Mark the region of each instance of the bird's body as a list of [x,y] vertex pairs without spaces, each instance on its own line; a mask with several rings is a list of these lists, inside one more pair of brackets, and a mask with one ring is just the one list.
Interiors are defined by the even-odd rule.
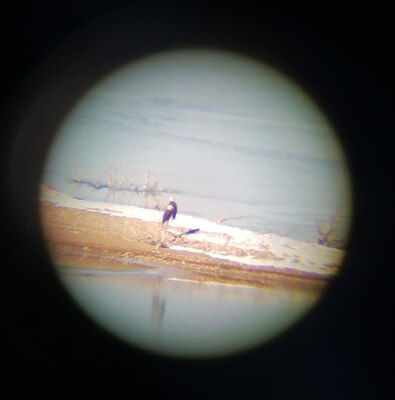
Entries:
[[175,220],[177,213],[177,205],[172,197],[171,199],[170,197],[170,201],[165,210],[163,216],[162,220],[162,224],[169,221],[171,219]]
[[165,208],[162,220],[162,226],[160,234],[160,240],[157,242],[156,247],[157,251],[161,246],[162,248],[162,243],[164,242],[165,234],[167,227],[167,225],[170,219],[175,219],[177,214],[177,205],[173,197],[169,197],[169,203]]

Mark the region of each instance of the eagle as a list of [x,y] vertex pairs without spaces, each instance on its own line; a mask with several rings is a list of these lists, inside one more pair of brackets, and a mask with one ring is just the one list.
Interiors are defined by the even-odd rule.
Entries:
[[177,205],[174,198],[172,197],[169,198],[169,203],[166,208],[164,212],[162,220],[162,224],[163,224],[171,219],[175,220],[174,219],[176,218],[177,210]]

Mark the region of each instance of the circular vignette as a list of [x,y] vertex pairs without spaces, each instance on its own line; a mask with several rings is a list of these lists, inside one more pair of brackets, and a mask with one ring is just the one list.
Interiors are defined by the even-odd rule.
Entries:
[[[86,39],[77,44],[70,38],[62,50],[56,51],[50,58],[57,61],[36,70],[32,81],[37,83],[30,88],[33,93],[34,102],[29,102],[23,107],[26,111],[24,119],[19,124],[19,129],[20,134],[14,146],[14,151],[11,160],[13,167],[13,176],[29,175],[30,191],[28,196],[17,193],[18,208],[27,220],[32,220],[32,215],[28,210],[28,203],[36,198],[38,188],[31,183],[38,182],[42,169],[43,161],[52,141],[54,133],[58,131],[64,118],[74,106],[75,102],[97,82],[106,77],[110,71],[123,65],[127,62],[166,48],[193,47],[208,42],[215,43],[216,47],[228,50],[238,50],[243,49],[243,53],[254,56],[264,61],[267,53],[271,54],[266,61],[272,64],[276,64],[273,48],[266,53],[259,51],[255,45],[243,45],[243,39],[239,38],[233,42],[228,38],[224,40],[224,35],[218,34],[219,30],[213,29],[217,34],[217,39],[208,40],[208,36],[203,37],[196,30],[192,35],[187,35],[180,40],[179,33],[168,33],[160,38],[156,34],[143,43],[136,38],[147,32],[147,27],[137,24],[132,28],[116,28],[116,35],[108,36],[103,42],[103,28],[97,29],[95,33],[83,32],[80,36]],[[125,17],[117,17],[119,22],[109,22],[106,28],[114,32],[114,27]],[[31,149],[34,149],[33,169],[26,168],[26,160],[32,161]],[[133,38],[133,46],[124,38]],[[40,220],[36,218],[30,226],[34,226]],[[59,104],[59,93],[64,94]],[[190,31],[194,30],[197,26],[191,26]],[[230,35],[236,37],[234,30]],[[129,36],[124,36],[125,32],[129,32]],[[35,133],[26,136],[26,132]],[[16,193],[20,189],[15,185]],[[44,75],[46,82],[42,85]],[[98,28],[101,23],[96,23]],[[81,55],[78,60],[76,56]],[[111,53],[112,57],[107,56]]]
[[[335,275],[344,257],[344,251],[337,248],[333,236],[336,231],[343,230],[343,247],[347,239],[351,214],[351,190],[346,161],[333,129],[313,102],[295,85],[283,75],[255,61],[232,53],[215,50],[194,49],[165,52],[147,57],[126,66],[96,85],[77,105],[66,120],[52,146],[42,182],[47,185],[42,194],[45,200],[67,208],[80,210],[78,216],[69,210],[65,222],[52,210],[43,210],[45,234],[55,266],[92,268],[92,257],[97,268],[92,272],[61,270],[61,276],[73,297],[93,319],[120,338],[145,349],[173,356],[198,357],[215,357],[247,349],[271,339],[291,326],[313,306],[318,300],[315,283],[305,283],[308,292],[300,290],[301,280],[325,280]],[[103,215],[92,217],[92,210],[130,218],[130,205],[98,203],[101,197],[86,193],[76,198],[62,194],[64,183],[71,180],[80,187],[112,193],[130,192],[135,183],[118,183],[119,177],[93,179],[89,175],[68,179],[76,165],[84,171],[106,170],[109,155],[135,171],[150,171],[171,182],[163,194],[174,192],[189,205],[185,215],[180,214],[175,237],[208,230],[212,234],[200,239],[204,242],[221,241],[224,233],[228,238],[223,249],[205,247],[207,255],[215,259],[222,258],[239,266],[240,271],[224,280],[223,275],[228,266],[224,264],[214,267],[215,272],[202,280],[200,270],[189,273],[158,269],[153,276],[151,267],[170,263],[160,251],[166,232],[162,227],[162,242],[159,238],[160,212],[134,208],[133,217],[150,223],[137,233],[119,226],[117,218],[103,224]],[[257,208],[253,213],[270,215],[270,204],[282,206],[287,198],[290,213],[294,207],[310,210],[304,216],[315,229],[312,217],[328,219],[319,229],[318,244],[312,244],[308,236],[289,238],[266,232],[266,221],[253,230],[250,225],[212,226],[208,220],[220,217],[219,212],[236,212],[234,187],[238,187],[237,212],[243,214],[242,202],[251,209],[251,201],[269,205]],[[178,165],[189,166],[194,185],[188,187],[188,179],[177,182],[173,169]],[[61,249],[55,242],[72,241],[75,248],[63,258]],[[143,249],[129,247],[134,234],[151,256],[137,256]],[[263,277],[253,279],[253,286],[245,283],[252,280],[244,270],[247,263],[248,269],[263,272]],[[127,262],[130,272],[104,274],[100,269],[118,269]],[[182,251],[203,251],[195,244],[184,240]],[[278,278],[270,282],[271,274],[286,275],[285,286],[278,285]],[[121,252],[108,256],[116,240]],[[140,266],[148,259],[149,273],[146,277]],[[269,286],[270,290],[255,291],[255,285]],[[56,219],[56,232],[51,226],[51,217]],[[299,291],[283,290],[294,284]],[[196,213],[201,218],[192,220],[187,216]],[[221,190],[209,201],[208,192],[212,193]],[[56,172],[58,176],[52,183],[50,175]],[[208,189],[210,173],[214,186]],[[330,208],[320,210],[323,201]],[[230,175],[235,180],[224,185]],[[58,235],[62,228],[66,239]],[[181,256],[176,263],[185,264]],[[199,193],[199,172],[202,180]],[[262,306],[257,313],[256,302]]]

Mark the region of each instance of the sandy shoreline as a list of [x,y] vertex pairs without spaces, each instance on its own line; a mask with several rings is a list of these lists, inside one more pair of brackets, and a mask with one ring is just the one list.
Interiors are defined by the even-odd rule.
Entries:
[[[176,235],[184,232],[181,228],[176,229],[172,228],[165,236],[164,247],[156,248],[162,227],[159,222],[146,221],[123,216],[116,216],[94,210],[84,210],[60,206],[44,200],[40,202],[43,230],[51,257],[57,266],[61,266],[116,270],[125,270],[158,265],[171,266],[186,269],[195,275],[196,280],[255,285],[271,285],[276,284],[297,286],[318,287],[324,286],[328,280],[328,276],[313,273],[290,268],[279,268],[270,265],[271,254],[267,254],[268,262],[258,268],[253,266],[211,257],[201,252],[174,250],[167,247],[169,244],[187,246],[188,238]],[[218,251],[219,244],[211,243],[211,250]],[[193,246],[203,245],[198,243]],[[232,252],[232,247],[227,249]],[[205,243],[206,249],[209,244]]]

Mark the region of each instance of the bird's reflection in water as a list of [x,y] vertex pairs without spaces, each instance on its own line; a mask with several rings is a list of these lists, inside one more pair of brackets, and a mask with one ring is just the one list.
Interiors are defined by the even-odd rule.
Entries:
[[155,283],[154,290],[154,292],[152,300],[152,319],[155,325],[159,328],[161,327],[166,308],[166,298],[161,295],[161,291],[162,279],[158,279]]

